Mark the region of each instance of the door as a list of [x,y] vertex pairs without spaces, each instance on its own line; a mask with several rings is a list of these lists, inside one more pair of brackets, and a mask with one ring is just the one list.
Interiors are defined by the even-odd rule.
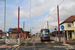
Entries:
[[70,30],[68,36],[69,36],[69,40],[73,39],[72,38],[72,32]]

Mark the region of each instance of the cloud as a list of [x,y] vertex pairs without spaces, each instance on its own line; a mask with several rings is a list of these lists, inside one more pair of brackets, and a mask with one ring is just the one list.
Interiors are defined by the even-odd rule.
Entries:
[[[51,8],[50,13],[53,10],[54,6],[56,6],[57,4],[60,3],[60,0],[58,0],[58,2],[55,0],[54,1],[56,1],[56,3],[52,1],[49,0],[46,1],[46,0],[31,0],[31,17],[36,17],[37,16],[43,15],[47,11]],[[20,11],[21,13],[20,15],[21,15],[21,17],[30,17],[30,9],[28,11],[22,10]],[[15,11],[13,12],[15,16],[17,16],[17,11]],[[29,4],[27,5],[27,7],[30,6],[30,1],[28,2]],[[50,7],[53,7],[53,8]],[[53,3],[52,3],[53,2]],[[30,7],[29,7],[30,8]]]
[[0,21],[0,25],[2,22],[3,21]]
[[[33,33],[35,33],[41,30],[40,30],[42,27],[47,27],[47,21],[49,21],[49,26],[51,31],[54,31],[55,26],[57,26],[58,25],[58,18],[57,18],[57,5],[60,4],[63,0],[31,0],[31,17],[35,17],[38,16],[38,17],[42,15],[44,15],[45,12],[49,11],[49,14],[46,15],[45,17],[41,17],[41,18],[36,20],[34,19],[34,21],[32,23],[34,23],[34,27],[35,29],[33,30]],[[66,19],[72,15],[75,15],[75,1],[74,0],[64,0],[64,2],[61,5],[59,5],[59,18],[60,18],[60,22],[64,21]],[[30,0],[25,0],[22,4],[22,5],[20,6],[21,8],[20,8],[20,16],[21,16],[21,18],[25,19],[24,18],[29,18],[30,17]],[[18,11],[17,10],[13,10],[13,13],[12,13],[14,15],[14,17],[18,17]],[[26,30],[30,30],[31,25],[28,23],[26,27]],[[7,5],[11,7],[14,9],[14,7],[17,7],[18,5],[17,6],[13,5],[11,6],[11,5]],[[13,26],[11,24],[9,24],[10,25],[10,27],[12,26],[13,27],[17,25],[13,25]],[[18,2],[18,0],[16,0]],[[25,3],[27,3],[26,5]],[[48,16],[49,15],[49,17]],[[55,9],[55,10],[54,9]],[[53,10],[54,10],[54,11]],[[21,19],[22,20],[22,19]],[[8,26],[7,27],[8,27]]]
[[[47,21],[49,21],[49,25],[51,32],[54,31],[55,26],[58,26],[58,18],[57,18],[57,7],[54,7],[54,6],[50,7],[50,9],[49,9],[49,14],[44,17],[38,20],[35,23],[38,29],[39,28],[38,30],[42,28],[41,26],[47,27]],[[71,15],[75,15],[75,2],[73,2],[73,0],[69,0],[69,1],[68,0],[64,1],[64,3],[61,4],[59,7],[59,18],[60,18],[60,23],[68,18],[68,17],[70,17]],[[49,14],[51,15],[48,17]],[[53,11],[55,9],[55,11]],[[35,30],[37,30],[36,28]],[[53,11],[53,14],[52,11]],[[51,13],[52,13],[52,14]]]

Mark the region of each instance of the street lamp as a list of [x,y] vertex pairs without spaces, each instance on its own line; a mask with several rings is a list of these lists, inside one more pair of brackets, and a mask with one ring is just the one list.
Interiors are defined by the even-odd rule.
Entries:
[[0,1],[4,1],[5,2],[4,5],[5,5],[4,8],[4,44],[5,42],[5,30],[6,18],[6,0],[0,0]]

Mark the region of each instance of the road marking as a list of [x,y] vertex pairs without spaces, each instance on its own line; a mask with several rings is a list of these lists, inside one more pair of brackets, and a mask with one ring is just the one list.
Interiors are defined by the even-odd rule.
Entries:
[[69,44],[62,44],[66,46],[72,46]]
[[14,45],[11,47],[16,47],[20,45]]
[[55,41],[50,41],[50,43],[55,43]]
[[10,47],[5,50],[7,50],[13,47]]
[[19,50],[17,49],[21,46],[19,46],[14,50]]

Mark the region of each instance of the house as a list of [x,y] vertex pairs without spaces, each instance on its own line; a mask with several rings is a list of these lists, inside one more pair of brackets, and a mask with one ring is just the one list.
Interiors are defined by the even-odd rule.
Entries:
[[0,37],[4,36],[3,35],[3,31],[1,29],[0,31]]
[[[17,38],[18,32],[18,28],[12,28],[12,32],[10,33],[9,31],[11,37],[12,36],[13,36]],[[23,32],[22,28],[19,28],[19,38],[22,38],[23,36]]]
[[[64,27],[65,33],[67,40],[71,40],[75,39],[75,16],[70,16],[70,17],[66,19],[66,20],[61,23],[60,22],[60,27],[63,25]],[[61,28],[60,29],[60,31],[62,31]]]
[[38,36],[38,33],[35,33],[35,36]]

